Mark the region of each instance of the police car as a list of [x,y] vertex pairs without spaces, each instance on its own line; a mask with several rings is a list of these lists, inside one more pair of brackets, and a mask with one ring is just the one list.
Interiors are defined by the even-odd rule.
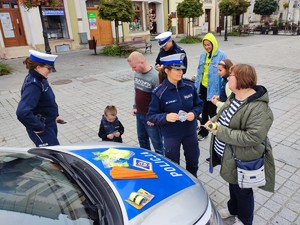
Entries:
[[162,156],[147,150],[116,143],[101,142],[102,144],[74,146],[55,146],[29,149],[17,148],[0,148],[0,222],[6,225],[29,224],[50,225],[54,224],[107,225],[188,225],[223,224],[219,215],[209,198],[201,183],[185,170]]

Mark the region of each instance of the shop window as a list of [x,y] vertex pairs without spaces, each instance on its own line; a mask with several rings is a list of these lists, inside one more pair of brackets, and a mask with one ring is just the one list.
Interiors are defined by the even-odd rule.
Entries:
[[86,6],[89,7],[97,7],[99,4],[99,0],[86,0]]
[[142,31],[144,30],[143,23],[143,7],[142,2],[133,2],[133,5],[135,14],[133,20],[134,21],[130,23],[129,26],[130,31],[134,32],[135,31]]
[[46,7],[42,7],[42,11],[43,17],[45,23],[45,27],[47,31],[48,35],[48,39],[60,39],[69,38],[69,34],[68,33],[66,20],[64,7],[54,9]]

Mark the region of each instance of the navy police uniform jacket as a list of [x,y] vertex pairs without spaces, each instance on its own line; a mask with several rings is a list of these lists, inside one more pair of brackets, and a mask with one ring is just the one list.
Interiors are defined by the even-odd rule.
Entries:
[[[202,110],[203,106],[203,102],[199,97],[194,86],[194,82],[188,79],[183,78],[183,79],[179,81],[177,87],[171,83],[166,79],[156,88],[153,91],[152,96],[152,100],[149,106],[149,110],[147,114],[147,119],[151,122],[161,127],[162,136],[167,137],[172,137],[177,136],[188,135],[196,132],[197,119]],[[166,115],[169,113],[177,113],[181,110],[188,112],[193,112],[195,115],[195,119],[192,121],[187,121],[183,122],[179,121],[173,122],[168,122],[166,119]]]
[[21,91],[21,98],[16,112],[18,120],[28,129],[34,131],[44,131],[45,126],[56,126],[56,119],[58,115],[58,108],[53,91],[49,84],[47,79],[36,71],[34,70],[30,70],[24,81]]
[[[185,53],[184,49],[177,45],[175,41],[173,40],[172,39],[173,44],[171,48],[167,51],[166,51],[162,48],[160,48],[160,51],[156,59],[156,61],[155,65],[160,64],[158,65],[162,65],[162,61],[161,63],[160,58],[171,55],[179,53],[184,53],[185,55],[184,59],[183,60],[183,64],[187,69],[187,60],[186,51]],[[186,72],[186,69],[183,69],[183,74],[187,73]]]

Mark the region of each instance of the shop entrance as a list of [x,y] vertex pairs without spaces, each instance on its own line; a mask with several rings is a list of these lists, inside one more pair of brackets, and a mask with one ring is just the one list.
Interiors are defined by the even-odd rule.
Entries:
[[88,13],[89,26],[91,39],[94,37],[97,42],[97,46],[113,44],[114,40],[113,39],[112,30],[111,21],[105,20],[100,19],[98,16],[98,11],[95,9],[87,9]]
[[0,26],[3,39],[5,47],[22,46],[27,45],[22,20],[20,13],[18,4],[17,4],[16,0],[0,0]]

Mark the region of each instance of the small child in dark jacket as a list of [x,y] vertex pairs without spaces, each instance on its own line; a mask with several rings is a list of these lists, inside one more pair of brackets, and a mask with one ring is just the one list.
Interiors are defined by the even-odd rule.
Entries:
[[117,115],[117,111],[116,107],[112,105],[108,105],[105,109],[101,121],[99,129],[98,135],[102,140],[103,141],[108,141],[121,142],[122,144],[122,138],[121,136],[124,132],[124,128],[120,121],[118,120]]

